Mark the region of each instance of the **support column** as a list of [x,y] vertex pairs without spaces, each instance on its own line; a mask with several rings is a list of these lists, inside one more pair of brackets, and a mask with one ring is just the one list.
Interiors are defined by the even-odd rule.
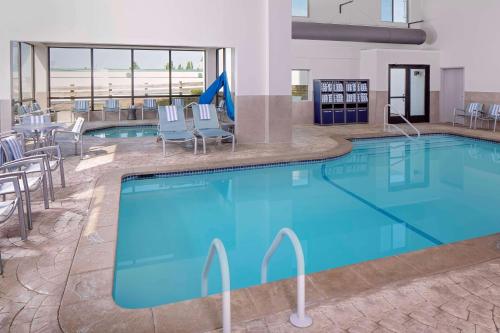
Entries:
[[[236,95],[236,134],[240,143],[290,143],[292,139],[292,118],[291,83],[291,0],[262,0],[263,19],[261,40],[263,53],[262,61],[256,67],[251,74],[255,76],[262,75],[262,95]],[[236,76],[238,81],[245,80],[241,75],[241,62],[237,60]],[[244,51],[237,48],[235,53],[238,60]],[[250,75],[249,70],[242,71]]]
[[11,72],[10,68],[11,64],[11,60],[10,43],[2,43],[0,46],[0,75],[3,79],[0,82],[0,130],[5,131],[10,130],[12,125],[12,116],[11,93]]

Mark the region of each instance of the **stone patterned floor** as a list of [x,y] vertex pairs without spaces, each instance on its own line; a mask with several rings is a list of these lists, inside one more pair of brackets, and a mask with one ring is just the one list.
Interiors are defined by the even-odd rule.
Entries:
[[[494,260],[470,268],[419,279],[403,284],[394,284],[353,297],[340,300],[333,300],[308,307],[307,312],[313,319],[313,325],[306,329],[295,329],[288,321],[290,310],[263,318],[233,326],[233,332],[270,332],[274,333],[297,332],[378,332],[413,332],[418,333],[431,332],[500,333],[500,260]],[[222,332],[221,329],[210,333]]]
[[[229,154],[227,145],[217,147],[210,145],[209,154],[195,156],[180,146],[169,147],[168,157],[161,156],[161,145],[148,138],[127,141],[90,139],[86,144],[88,157],[81,161],[72,155],[72,147],[65,147],[65,152],[69,154],[65,162],[67,182],[65,190],[60,188],[57,172],[55,176],[56,199],[48,210],[44,210],[39,195],[35,195],[33,208],[34,226],[27,241],[21,241],[15,216],[0,227],[0,247],[4,264],[4,274],[0,279],[0,332],[61,332],[58,317],[60,303],[79,237],[86,220],[94,186],[100,175],[116,168],[130,169],[146,165],[159,165],[194,162],[199,163],[222,158],[234,160],[264,156],[273,156],[285,149],[293,152],[326,150],[336,143],[327,136],[334,134],[377,135],[381,129],[367,126],[344,126],[340,128],[322,128],[305,126],[294,129],[294,143],[289,145],[269,145],[239,146],[236,154]],[[304,331],[323,332],[347,331],[352,332],[431,332],[435,331],[464,332],[496,332],[500,317],[500,262],[493,261],[465,270],[418,280],[406,285],[394,285],[346,300],[332,300],[328,303],[314,305],[308,312],[314,317],[314,326]],[[235,328],[235,332],[290,332],[295,330],[285,321],[289,313],[281,313],[259,320],[245,323]],[[500,139],[498,132],[494,138]]]

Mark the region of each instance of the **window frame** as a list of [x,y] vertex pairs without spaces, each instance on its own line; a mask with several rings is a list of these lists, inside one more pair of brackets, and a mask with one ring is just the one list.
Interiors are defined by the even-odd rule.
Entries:
[[306,10],[306,14],[305,16],[301,15],[294,15],[293,12],[293,0],[292,1],[292,17],[301,18],[309,18],[310,16],[310,2],[309,0],[305,0],[307,3]]
[[410,15],[410,0],[404,0],[406,4],[406,19],[404,22],[394,21],[395,13],[395,1],[398,1],[396,0],[391,0],[391,20],[384,20],[382,17],[382,8],[383,0],[380,0],[380,18],[381,22],[395,23],[398,24],[408,24]]
[[[155,48],[133,47],[105,46],[50,46],[47,48],[49,65],[47,73],[48,83],[48,105],[51,105],[52,100],[68,100],[73,101],[79,99],[86,99],[90,100],[91,110],[96,112],[95,105],[95,101],[108,98],[121,99],[130,99],[131,105],[135,105],[135,99],[152,98],[168,98],[171,102],[172,98],[181,97],[198,97],[201,95],[193,94],[172,94],[172,67],[169,68],[169,94],[153,95],[136,95],[134,90],[135,86],[134,55],[134,51],[138,50],[143,51],[169,51],[169,61],[171,64],[173,51],[184,51],[203,52],[204,56],[203,76],[203,91],[206,91],[207,79],[206,75],[207,67],[206,49],[194,49],[172,48]],[[51,49],[90,49],[90,59],[91,66],[90,71],[91,75],[90,96],[83,96],[75,98],[69,97],[53,97],[50,80],[51,76],[51,72],[50,59]],[[94,87],[94,49],[108,49],[127,50],[131,52],[131,95],[109,96],[95,96]]]

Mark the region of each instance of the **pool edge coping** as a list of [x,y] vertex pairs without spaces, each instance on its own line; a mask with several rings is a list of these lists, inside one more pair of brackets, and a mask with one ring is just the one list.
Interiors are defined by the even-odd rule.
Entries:
[[[338,135],[325,136],[337,142],[336,146],[323,152],[291,154],[275,157],[246,158],[205,163],[201,165],[184,165],[136,168],[130,171],[121,169],[118,173],[108,172],[99,177],[96,181],[89,209],[88,220],[81,233],[60,305],[59,318],[62,328],[72,327],[71,322],[75,313],[82,311],[94,313],[103,306],[110,325],[127,317],[140,318],[147,329],[160,330],[171,325],[181,325],[173,313],[180,317],[185,315],[186,307],[204,309],[205,313],[200,315],[204,318],[210,313],[207,319],[210,325],[201,329],[204,330],[219,328],[220,306],[214,306],[220,302],[218,295],[144,309],[125,309],[115,303],[112,295],[113,285],[120,191],[123,178],[132,175],[143,175],[166,172],[201,171],[214,168],[249,167],[257,165],[255,160],[265,160],[259,165],[300,163],[302,160],[318,162],[341,157],[352,151],[351,139],[367,139],[402,136],[392,133],[385,133],[381,135],[355,135],[346,137]],[[307,275],[308,290],[320,291],[323,287],[321,282],[324,278],[345,271],[360,277],[353,267],[372,265],[384,261],[395,262],[408,261],[404,256],[418,256],[422,253],[436,253],[436,249],[470,247],[480,249],[484,241],[492,238],[497,242],[500,238],[499,233],[488,236],[408,253],[398,256],[384,258]],[[252,289],[259,290],[278,288],[285,292],[293,292],[289,285],[293,279],[288,279],[261,286],[256,286],[233,291],[235,295],[240,294],[251,303],[247,306],[256,308],[263,301],[252,295]],[[431,130],[425,134],[435,134],[454,135],[499,143],[500,141],[475,135],[465,135],[455,131]],[[97,284],[90,288],[90,296],[76,295],[75,288],[80,282],[94,279]],[[489,256],[464,265],[450,267],[446,269],[458,268],[496,258],[500,255],[492,247],[488,248]],[[414,276],[408,277],[402,280],[413,279],[443,271],[434,269],[429,272],[420,272]],[[108,235],[101,242],[93,242],[88,238],[95,233]],[[242,310],[246,315],[233,311],[233,317],[244,317],[239,321],[255,318]],[[322,291],[324,298],[342,296]],[[276,309],[271,309],[263,313],[273,313],[284,308],[276,305]],[[307,303],[319,301],[312,296]],[[191,318],[196,317],[191,313],[187,313]],[[358,293],[364,290],[358,290],[351,293]],[[360,281],[366,280],[362,275]],[[391,282],[403,281],[399,279]]]

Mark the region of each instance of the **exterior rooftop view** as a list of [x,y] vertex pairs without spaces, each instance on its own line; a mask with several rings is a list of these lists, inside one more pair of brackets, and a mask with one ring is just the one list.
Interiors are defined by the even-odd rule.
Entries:
[[500,4],[494,1],[410,0],[211,0],[168,1],[96,0],[37,1],[22,0],[0,4],[0,239],[0,332],[500,332],[500,146],[500,72],[496,23]]

